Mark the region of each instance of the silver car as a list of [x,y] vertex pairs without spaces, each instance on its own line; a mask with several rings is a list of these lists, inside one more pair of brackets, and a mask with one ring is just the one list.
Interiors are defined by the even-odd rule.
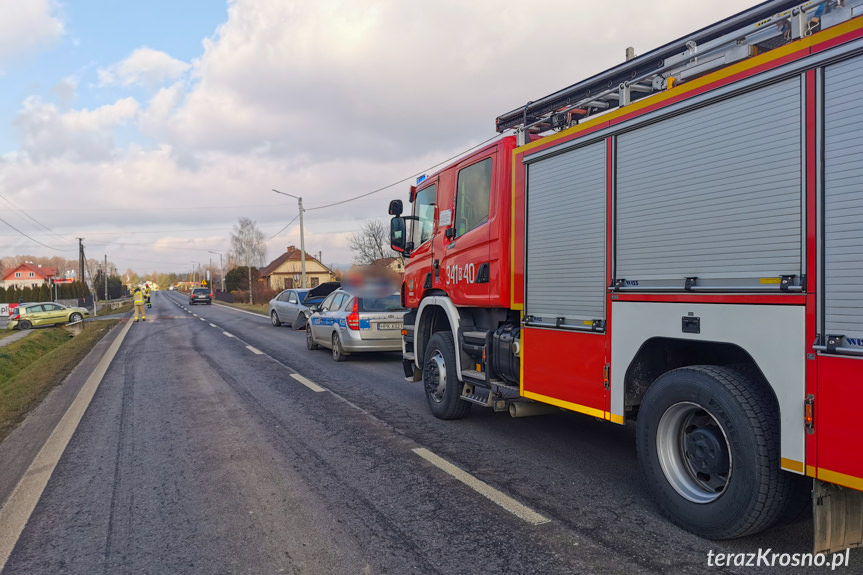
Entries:
[[367,297],[342,289],[338,289],[329,295],[321,304],[312,307],[306,330],[308,350],[314,350],[320,346],[332,349],[332,356],[335,361],[343,361],[349,353],[368,351],[401,351],[401,331],[403,327],[403,318],[407,310],[401,306],[399,293],[388,295]]
[[288,321],[295,330],[300,329],[305,322],[297,321],[301,316],[304,321],[303,311],[308,308],[303,304],[309,289],[285,289],[269,302],[269,314],[273,326],[278,327]]

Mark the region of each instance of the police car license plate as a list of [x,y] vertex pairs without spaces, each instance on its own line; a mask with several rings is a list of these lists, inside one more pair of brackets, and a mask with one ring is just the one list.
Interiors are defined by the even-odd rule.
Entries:
[[396,323],[378,323],[378,330],[391,330],[400,329],[401,325],[402,324]]

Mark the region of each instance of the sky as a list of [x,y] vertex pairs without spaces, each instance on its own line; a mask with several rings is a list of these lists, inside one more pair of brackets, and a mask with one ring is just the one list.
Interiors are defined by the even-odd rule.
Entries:
[[[350,264],[349,239],[371,218],[386,221],[388,200],[406,197],[414,176],[495,136],[495,117],[621,63],[628,45],[641,54],[756,4],[753,0],[534,0],[525,3],[508,0],[149,0],[140,3],[109,0],[0,0],[0,242],[0,255],[60,256],[76,260],[81,237],[88,258],[107,259],[121,271],[182,273],[228,255],[231,233],[242,216],[254,221],[267,240],[267,262],[300,242],[297,200],[272,192],[272,188],[303,198],[305,248],[328,264]],[[365,197],[330,207],[325,206],[382,189]]]

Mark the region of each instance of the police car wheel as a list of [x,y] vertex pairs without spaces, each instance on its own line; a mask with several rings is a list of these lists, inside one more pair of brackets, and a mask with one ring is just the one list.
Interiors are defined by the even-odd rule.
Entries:
[[337,333],[334,333],[332,337],[332,354],[333,360],[337,362],[341,362],[345,360],[347,355],[344,351],[339,337]]
[[314,340],[311,329],[307,326],[306,334],[307,350],[315,350],[319,348],[318,344]]

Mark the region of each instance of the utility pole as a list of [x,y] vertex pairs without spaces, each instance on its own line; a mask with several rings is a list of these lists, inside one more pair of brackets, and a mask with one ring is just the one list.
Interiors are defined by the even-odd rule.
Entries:
[[85,282],[84,267],[84,255],[83,246],[82,242],[84,238],[77,238],[79,242],[79,272],[78,281]]
[[104,285],[105,289],[104,294],[104,298],[106,301],[109,299],[108,294],[108,286],[107,275],[108,271],[107,260],[107,254],[105,254],[104,259]]
[[274,192],[294,198],[298,200],[299,213],[300,231],[301,255],[302,288],[307,288],[306,279],[306,258],[304,246],[304,226],[303,215],[304,211],[301,197],[295,196],[291,194],[272,189]]
[[225,274],[223,265],[222,260],[222,253],[208,250],[209,253],[219,255],[219,265],[221,281],[221,291],[224,292],[225,290]]

